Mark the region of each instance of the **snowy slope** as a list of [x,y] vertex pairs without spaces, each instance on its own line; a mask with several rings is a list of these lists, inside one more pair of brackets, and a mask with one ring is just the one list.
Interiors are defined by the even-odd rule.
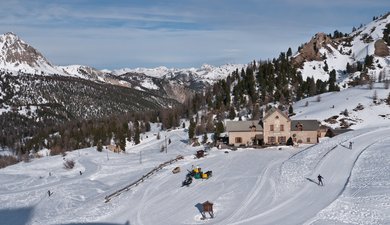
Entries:
[[[275,147],[264,149],[240,149],[236,151],[212,149],[205,158],[195,159],[193,155],[201,147],[192,147],[186,144],[188,135],[185,129],[179,129],[166,132],[160,130],[161,140],[156,140],[157,126],[151,133],[143,134],[141,144],[134,146],[128,143],[125,154],[116,154],[105,150],[101,153],[92,148],[83,149],[68,153],[65,159],[73,159],[76,163],[74,170],[67,170],[63,168],[64,159],[60,156],[37,158],[28,163],[21,163],[0,170],[0,221],[5,224],[130,224],[134,225],[183,224],[309,224],[390,224],[390,218],[390,175],[389,170],[390,126],[390,117],[376,116],[390,111],[390,107],[384,103],[377,105],[370,104],[370,94],[372,90],[363,87],[348,89],[340,92],[323,94],[320,102],[309,99],[309,104],[306,108],[303,101],[294,104],[295,118],[306,118],[323,119],[338,113],[342,110],[354,108],[358,102],[364,105],[364,109],[354,113],[353,117],[358,117],[360,122],[352,126],[356,130],[331,138],[325,139],[316,145],[304,145],[297,147]],[[155,167],[180,154],[185,158],[162,169],[135,187],[111,199],[108,203],[103,202],[106,196],[135,181]],[[207,180],[196,180],[188,187],[180,187],[186,173],[194,165],[199,165],[204,171],[213,170],[213,176]],[[215,219],[200,220],[199,204],[207,200],[214,202]],[[172,140],[166,153],[160,151],[166,137]],[[316,178],[319,173],[324,177],[325,186],[318,186]],[[381,99],[388,90],[377,86],[378,95]],[[182,171],[174,175],[170,170],[179,165]],[[349,142],[353,142],[353,149],[348,149]],[[48,197],[47,190],[53,191],[53,195]]]
[[[345,76],[345,73],[347,64],[352,65],[356,64],[357,62],[364,63],[366,56],[374,56],[374,66],[368,70],[368,74],[377,78],[381,72],[385,74],[389,74],[390,66],[390,56],[381,56],[375,55],[375,43],[383,38],[383,31],[386,25],[390,23],[390,13],[361,27],[347,36],[349,37],[336,38],[326,42],[316,42],[317,45],[321,46],[318,50],[321,56],[322,60],[306,60],[299,70],[302,74],[304,80],[308,77],[313,77],[325,81],[329,79],[329,71],[334,69],[337,74],[338,82],[341,87],[356,77],[359,77],[360,73],[355,74],[351,77]],[[324,71],[325,61],[328,66],[328,71]],[[318,33],[310,43],[315,42],[318,37]],[[294,57],[298,56],[302,53],[297,53]],[[386,78],[390,80],[390,75]]]
[[[376,83],[373,89],[369,89],[367,86],[360,86],[343,90],[340,92],[335,92],[325,93],[318,96],[315,96],[304,99],[294,104],[294,111],[297,115],[292,118],[297,119],[315,119],[321,121],[325,125],[335,128],[340,128],[340,124],[343,119],[350,123],[352,129],[358,129],[366,127],[376,127],[381,126],[390,122],[390,107],[386,104],[385,100],[389,96],[390,90],[384,88],[384,83]],[[333,116],[338,116],[336,123],[325,122],[325,120]],[[373,99],[375,92],[378,98],[378,104],[374,104]],[[356,110],[360,104],[364,108],[360,110]],[[348,112],[348,116],[343,115],[346,109]],[[308,105],[306,108],[306,101]]]

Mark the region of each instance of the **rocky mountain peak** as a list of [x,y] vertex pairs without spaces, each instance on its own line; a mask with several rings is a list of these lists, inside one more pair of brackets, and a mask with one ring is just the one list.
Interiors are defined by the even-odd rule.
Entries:
[[332,40],[329,36],[324,33],[320,32],[322,33],[317,33],[308,43],[304,44],[299,53],[294,59],[294,63],[297,65],[301,65],[303,62],[307,61],[322,60],[322,56],[319,50],[322,48],[327,48],[328,44],[332,44]]
[[52,64],[37,50],[22,40],[15,34],[10,32],[0,35],[0,66],[6,69],[16,70],[20,70],[25,72],[36,73],[42,70],[40,68],[53,68]]

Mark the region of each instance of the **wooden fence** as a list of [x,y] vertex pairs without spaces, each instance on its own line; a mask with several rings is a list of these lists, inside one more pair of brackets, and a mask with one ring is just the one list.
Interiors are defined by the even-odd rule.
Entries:
[[146,179],[153,175],[160,170],[168,165],[170,165],[175,162],[179,160],[184,159],[184,157],[180,155],[179,154],[176,158],[172,159],[161,164],[134,182],[120,189],[105,197],[105,201],[106,203],[108,202],[114,197],[118,196],[125,191],[127,191],[131,189],[132,187],[137,186],[141,183]]

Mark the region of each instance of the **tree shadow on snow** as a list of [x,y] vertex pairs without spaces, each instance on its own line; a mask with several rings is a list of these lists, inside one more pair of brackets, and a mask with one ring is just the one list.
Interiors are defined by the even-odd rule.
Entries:
[[27,224],[30,222],[31,216],[33,209],[32,207],[28,207],[24,208],[6,209],[4,209],[0,210],[0,218],[1,224],[7,224],[18,225]]
[[319,182],[316,181],[310,178],[308,178],[306,177],[307,180],[318,185],[319,185]]
[[342,144],[338,144],[341,146],[347,149],[350,149],[350,147]]
[[188,144],[188,140],[179,140],[183,143]]

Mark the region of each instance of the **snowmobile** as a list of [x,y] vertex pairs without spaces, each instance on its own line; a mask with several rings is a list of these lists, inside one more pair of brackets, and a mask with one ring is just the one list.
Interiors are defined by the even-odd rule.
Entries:
[[182,186],[187,186],[187,187],[191,184],[193,179],[192,178],[191,176],[187,176],[185,181],[182,182]]

